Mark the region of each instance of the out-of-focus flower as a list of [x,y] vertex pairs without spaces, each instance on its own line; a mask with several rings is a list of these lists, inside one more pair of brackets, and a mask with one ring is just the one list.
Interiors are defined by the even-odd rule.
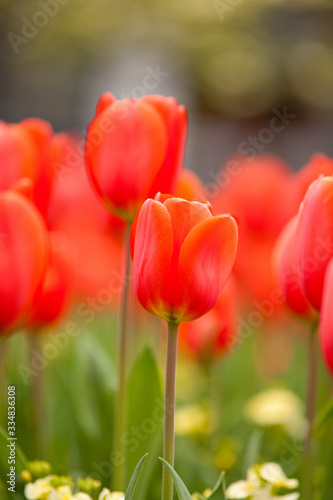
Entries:
[[286,389],[269,389],[253,396],[245,405],[244,412],[246,419],[258,426],[263,427],[281,426],[287,433],[294,437],[303,438],[306,431],[306,422],[301,401],[294,393]]
[[175,431],[176,435],[185,436],[206,435],[212,432],[212,431],[216,426],[217,418],[213,408],[207,406],[196,404],[190,404],[180,407],[175,414]]
[[35,294],[40,284],[46,268],[49,250],[48,237],[43,220],[36,208],[26,198],[12,191],[0,192],[0,272],[1,276],[0,291],[0,328],[1,334],[8,332],[22,321],[30,308]]
[[328,265],[325,276],[323,295],[320,316],[319,339],[324,360],[329,371],[333,376],[333,331],[332,327],[333,323],[333,306],[332,308],[333,300],[333,258]]
[[236,329],[236,315],[237,301],[236,292],[237,286],[235,278],[231,275],[228,280],[214,307],[206,314],[194,321],[181,324],[179,330],[180,338],[180,345],[188,352],[197,359],[205,362],[217,357],[228,351],[235,341]]
[[174,194],[183,162],[187,125],[186,110],[173,98],[154,95],[144,97],[138,100],[131,98],[118,101],[110,94],[104,94],[99,101],[95,117],[88,127],[85,150],[86,165],[91,182],[100,198],[111,211],[126,220],[131,221],[145,200],[160,191]]
[[109,489],[105,488],[104,488],[100,494],[98,500],[124,500],[125,496],[126,495],[122,492],[111,492]]
[[[271,155],[262,155],[255,158],[245,157],[234,157],[217,178],[214,189],[210,185],[211,196],[209,200],[212,204],[215,213],[230,213],[235,217],[240,227],[238,248],[234,268],[234,274],[252,303],[256,300],[260,301],[269,299],[272,292],[276,287],[276,280],[271,260],[275,242],[278,235],[291,216],[295,214],[298,208],[292,195],[293,183],[292,172],[282,160]],[[284,203],[280,205],[283,198]]]
[[208,499],[211,494],[212,494],[212,490],[211,489],[207,489],[201,494],[197,492],[196,492],[192,494],[192,499],[195,500],[203,500]]
[[62,319],[68,311],[72,297],[73,287],[73,273],[67,260],[68,256],[64,255],[63,240],[63,235],[58,233],[50,233],[50,259],[43,279],[38,291],[35,295],[32,307],[32,311],[26,323],[31,330],[40,330],[41,328],[49,326]]
[[230,215],[213,216],[209,204],[196,202],[191,202],[178,198],[169,197],[163,202],[151,199],[146,201],[140,211],[132,231],[132,240],[133,270],[136,290],[140,303],[150,312],[170,322],[178,323],[193,320],[208,312],[215,304],[230,274],[234,262],[237,244],[238,231],[236,221]]
[[39,479],[33,483],[29,483],[25,486],[24,493],[27,500],[92,500],[91,496],[84,492],[80,491],[74,494],[72,491],[73,485],[72,480],[68,477],[52,475]]
[[204,202],[206,199],[204,186],[200,178],[192,171],[184,168],[181,172],[180,177],[177,188],[176,195],[178,198],[182,198],[191,201],[197,201]]
[[56,476],[51,475],[43,478],[38,479],[33,483],[29,483],[25,486],[24,493],[27,500],[47,500],[49,495],[52,490],[51,480]]
[[300,278],[300,274],[297,266],[298,262],[297,258],[298,254],[297,249],[297,225],[298,219],[295,215],[286,225],[281,232],[276,242],[273,257],[273,263],[276,270],[278,285],[284,296],[286,305],[290,310],[303,317],[310,319],[315,313],[305,296],[301,286]]
[[311,304],[315,309],[320,310],[325,274],[327,266],[333,255],[333,177],[321,176],[310,185],[300,209],[298,219],[298,264],[300,272],[300,278],[305,295]]
[[317,179],[321,175],[328,176],[333,175],[333,159],[321,153],[315,153],[309,160],[305,166],[303,166],[295,176],[294,181],[295,185],[294,189],[296,201],[299,205],[302,201],[305,195],[307,190],[313,181]]
[[300,483],[295,479],[288,479],[279,465],[275,463],[263,463],[265,464],[255,466],[249,469],[247,473],[247,479],[238,481],[229,485],[225,493],[226,497],[231,500],[241,499],[246,500],[250,499],[253,500],[298,500],[299,493],[290,491],[297,489]]

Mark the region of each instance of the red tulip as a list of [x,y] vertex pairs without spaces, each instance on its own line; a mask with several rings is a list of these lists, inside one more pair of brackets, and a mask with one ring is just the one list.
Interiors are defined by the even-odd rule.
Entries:
[[215,304],[224,286],[233,266],[236,252],[238,233],[237,225],[234,219],[228,215],[213,216],[209,203],[191,202],[178,198],[169,198],[162,202],[148,198],[137,216],[137,223],[133,226],[132,241],[133,269],[136,290],[140,303],[150,312],[171,322],[177,323],[194,320],[209,311]]
[[137,100],[131,98],[118,101],[110,94],[104,94],[98,103],[96,115],[88,127],[85,150],[86,164],[90,180],[100,198],[113,213],[127,220],[131,221],[146,199],[153,196],[159,191],[174,193],[183,159],[187,125],[186,112],[184,106],[179,106],[175,99],[158,96],[147,96]]
[[327,177],[321,176],[311,184],[306,194],[299,213],[298,232],[298,262],[302,286],[306,297],[315,309],[320,310],[325,274],[328,263],[333,256],[333,177]]
[[332,306],[333,300],[333,258],[328,265],[325,276],[323,296],[320,318],[319,337],[322,353],[327,366],[333,376],[333,327],[332,329],[333,321],[333,310]]
[[295,176],[295,192],[297,199],[298,204],[300,204],[304,197],[308,188],[312,182],[318,178],[322,174],[328,176],[333,175],[333,159],[328,157],[321,153],[317,153],[312,156],[308,162]]
[[203,202],[207,199],[204,193],[205,189],[203,184],[200,178],[192,171],[187,169],[183,169],[180,176],[179,182],[177,187],[176,196],[190,201],[198,201]]
[[276,242],[273,257],[273,261],[277,277],[278,285],[284,296],[286,305],[289,309],[297,314],[305,317],[310,316],[313,311],[302,290],[299,270],[297,264],[297,235],[296,230],[299,217],[295,216],[288,222],[281,232]]
[[18,193],[9,191],[0,193],[0,272],[1,276],[0,289],[0,330],[1,334],[9,332],[26,316],[32,303],[34,295],[40,283],[47,264],[48,252],[47,235],[44,223],[39,213],[31,203]]
[[50,257],[47,268],[40,287],[35,295],[32,307],[32,312],[29,316],[26,323],[31,329],[38,330],[45,326],[49,326],[63,318],[68,311],[72,297],[73,283],[73,274],[69,266],[66,244],[66,238],[64,234],[58,233],[50,233]]
[[234,344],[236,333],[236,307],[237,303],[236,296],[236,281],[234,277],[230,276],[214,307],[206,314],[191,322],[182,323],[179,328],[180,340],[182,347],[196,358],[203,361],[210,360],[223,354]]

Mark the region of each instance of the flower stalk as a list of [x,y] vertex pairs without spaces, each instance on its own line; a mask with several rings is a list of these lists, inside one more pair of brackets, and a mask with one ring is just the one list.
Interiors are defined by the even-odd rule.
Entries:
[[[174,429],[175,409],[175,382],[176,374],[177,352],[178,330],[178,324],[174,323],[168,323],[167,355],[166,364],[165,391],[164,430],[163,453],[163,458],[174,468],[174,459],[175,437]],[[172,500],[173,496],[173,481],[171,476],[165,465],[163,465],[162,492],[162,500]]]
[[129,242],[130,238],[131,224],[127,222],[125,236],[125,245],[126,261],[124,279],[124,284],[120,316],[119,334],[118,341],[118,389],[115,408],[116,408],[115,423],[114,447],[116,452],[121,456],[121,460],[118,460],[114,470],[113,485],[115,490],[120,491],[124,489],[126,465],[125,449],[122,441],[122,437],[125,431],[126,425],[126,413],[127,409],[126,392],[126,370],[128,358],[128,325],[130,269],[131,265],[130,248]]

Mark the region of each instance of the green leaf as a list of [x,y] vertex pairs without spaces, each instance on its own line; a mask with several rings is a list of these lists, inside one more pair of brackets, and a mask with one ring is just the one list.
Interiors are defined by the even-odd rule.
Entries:
[[259,454],[263,435],[263,431],[259,429],[254,429],[249,438],[246,447],[244,454],[244,464],[243,466],[245,475],[250,467],[257,463],[260,453]]
[[149,485],[156,463],[156,459],[161,452],[162,440],[162,426],[164,418],[164,405],[158,367],[153,353],[150,347],[146,347],[141,353],[135,363],[130,374],[128,385],[127,399],[128,403],[127,426],[126,434],[123,436],[127,454],[127,469],[128,473],[133,470],[141,457],[149,451],[149,454],[136,496],[136,500],[147,497]]
[[169,463],[167,462],[162,458],[159,459],[166,465],[166,466],[169,470],[171,474],[174,481],[174,483],[179,499],[180,500],[192,500],[192,497],[181,478],[179,476]]
[[131,478],[125,495],[125,499],[123,500],[132,500],[134,497],[134,493],[136,486],[138,480],[141,473],[142,468],[147,457],[148,453],[141,458],[141,459],[135,468]]
[[325,431],[328,425],[332,424],[333,422],[333,398],[331,398],[319,411],[317,414],[314,425],[314,434],[317,439],[321,438]]
[[225,500],[225,483],[224,481],[225,477],[225,473],[223,470],[220,475],[213,489],[211,494],[208,498],[208,500]]

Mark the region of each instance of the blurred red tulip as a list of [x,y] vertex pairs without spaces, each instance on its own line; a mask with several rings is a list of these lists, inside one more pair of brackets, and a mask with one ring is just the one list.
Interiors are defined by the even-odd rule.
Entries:
[[299,211],[298,230],[298,263],[303,290],[308,300],[315,309],[320,310],[323,288],[325,274],[328,263],[333,256],[333,177],[327,177],[321,176],[310,185]]
[[18,124],[8,124],[0,121],[0,162],[2,166],[0,173],[0,190],[8,189],[22,177],[35,178],[38,170],[38,157],[35,146],[31,139],[30,135],[27,130]]
[[27,319],[26,323],[29,328],[35,331],[50,326],[64,317],[68,311],[72,297],[73,287],[73,271],[70,267],[66,250],[66,242],[62,233],[50,233],[50,256],[47,268],[40,287],[35,295],[32,307],[32,312]]
[[27,199],[15,192],[8,191],[0,193],[0,272],[1,276],[0,291],[0,332],[3,334],[13,330],[28,313],[37,289],[40,285],[47,264],[49,245],[45,225],[38,211]]
[[295,194],[297,198],[298,206],[303,199],[305,195],[307,190],[312,182],[317,179],[321,175],[329,176],[333,174],[333,159],[328,157],[321,153],[317,153],[312,156],[306,165],[296,174],[295,179]]
[[184,106],[179,106],[175,99],[161,96],[147,96],[137,100],[131,98],[118,101],[110,94],[104,94],[98,103],[96,115],[88,127],[85,151],[86,164],[89,177],[97,193],[104,203],[112,212],[124,219],[131,221],[145,200],[160,191],[174,193],[183,161],[187,124],[186,112]]
[[333,300],[333,258],[328,264],[325,276],[324,287],[320,317],[319,337],[322,353],[327,366],[331,374],[333,375],[333,327],[332,329],[333,321],[333,310],[332,306]]
[[229,276],[234,262],[237,244],[238,230],[235,220],[229,215],[212,216],[209,203],[190,202],[179,198],[168,198],[164,202],[148,199],[144,204],[138,215],[136,224],[133,228],[132,241],[133,269],[136,291],[140,302],[148,311],[170,322],[178,323],[195,319],[209,311],[215,304]]
[[204,186],[200,178],[192,171],[187,169],[183,169],[181,173],[177,188],[176,195],[177,197],[185,199],[189,201],[197,201],[204,202],[206,199]]
[[195,358],[204,362],[208,361],[221,355],[228,351],[235,341],[236,331],[236,313],[237,309],[236,284],[235,278],[231,275],[226,284],[216,303],[208,313],[191,322],[182,323],[179,328],[180,340],[180,345]]
[[17,124],[10,124],[0,123],[0,160],[3,167],[0,174],[0,189],[9,189],[23,178],[31,179],[32,183],[31,198],[36,206],[45,218],[46,217],[52,182],[52,173],[50,163],[50,149],[52,134],[52,128],[48,122],[35,118],[31,118],[23,121]]
[[284,296],[286,305],[290,310],[301,316],[311,318],[314,312],[306,298],[302,289],[301,284],[297,258],[297,229],[298,217],[294,216],[286,225],[281,232],[276,242],[273,257],[273,262],[276,272],[278,285]]

